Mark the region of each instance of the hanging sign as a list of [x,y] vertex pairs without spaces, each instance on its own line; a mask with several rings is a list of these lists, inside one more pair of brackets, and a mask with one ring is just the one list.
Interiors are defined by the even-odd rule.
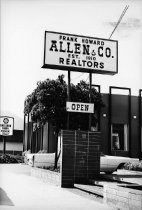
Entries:
[[70,70],[74,71],[94,73],[103,74],[114,74],[118,73],[118,41],[114,40],[105,39],[90,37],[62,33],[47,31],[45,31],[44,54],[44,63],[42,67],[43,68],[57,69],[64,70]]
[[66,110],[69,112],[75,112],[90,113],[94,113],[94,104],[90,103],[86,103],[74,102],[66,102]]
[[12,117],[2,116],[4,117],[0,117],[0,135],[6,136],[13,135],[14,120],[14,118]]

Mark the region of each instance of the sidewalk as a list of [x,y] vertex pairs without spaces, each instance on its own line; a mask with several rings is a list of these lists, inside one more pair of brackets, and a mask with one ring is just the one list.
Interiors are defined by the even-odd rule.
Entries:
[[30,167],[26,165],[22,164],[0,164],[0,209],[3,210],[42,210],[46,209],[51,210],[93,210],[95,209],[100,210],[109,210],[114,209],[104,204],[102,204],[94,200],[91,200],[87,198],[74,194],[67,189],[54,186],[49,183],[45,183],[35,178],[30,176]]

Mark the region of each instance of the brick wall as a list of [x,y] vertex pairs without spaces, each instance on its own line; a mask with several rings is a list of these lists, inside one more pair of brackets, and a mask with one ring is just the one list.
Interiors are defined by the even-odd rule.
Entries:
[[73,131],[67,130],[62,130],[61,132],[62,144],[62,151],[61,178],[61,186],[64,187],[71,187],[76,183],[86,183],[90,179],[94,179],[96,175],[98,175],[100,171],[100,150],[101,142],[100,133],[98,132]]
[[62,150],[61,157],[62,161],[61,162],[61,187],[73,187],[74,181],[74,167],[75,149],[75,131],[71,131],[63,130],[61,132],[62,143],[62,147],[61,152]]

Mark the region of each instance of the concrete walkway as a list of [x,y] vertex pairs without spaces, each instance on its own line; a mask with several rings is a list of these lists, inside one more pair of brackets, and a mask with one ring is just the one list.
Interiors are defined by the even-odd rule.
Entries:
[[38,179],[30,176],[30,167],[26,165],[22,164],[0,164],[0,210],[45,210],[43,209],[50,210],[96,210],[94,209],[101,210],[109,210],[114,209],[109,206],[100,203],[95,200],[91,200],[76,194],[74,194],[67,189],[54,186],[49,183],[44,183]]

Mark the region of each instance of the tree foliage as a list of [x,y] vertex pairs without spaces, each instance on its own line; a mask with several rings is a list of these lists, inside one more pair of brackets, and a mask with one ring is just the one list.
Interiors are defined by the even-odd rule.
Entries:
[[[24,111],[25,115],[30,113],[31,115],[32,121],[36,124],[41,126],[45,124],[47,122],[49,122],[54,125],[59,129],[64,129],[66,128],[67,116],[66,106],[67,96],[67,84],[64,79],[64,75],[59,75],[57,79],[55,80],[50,79],[46,79],[46,80],[41,82],[41,81],[37,83],[37,86],[35,90],[29,95],[27,97],[25,101]],[[70,97],[71,101],[76,102],[84,102],[88,103],[89,101],[89,84],[88,84],[84,81],[79,81],[81,82],[76,85],[72,84],[70,86]],[[80,126],[80,129],[87,130],[88,128],[88,124],[89,114],[77,113],[70,113],[70,129],[78,129]],[[103,103],[101,94],[97,92],[95,88],[92,88],[91,95],[91,103],[94,103],[95,110],[96,114],[104,104]],[[96,116],[94,113],[92,121],[92,125],[96,125]]]

